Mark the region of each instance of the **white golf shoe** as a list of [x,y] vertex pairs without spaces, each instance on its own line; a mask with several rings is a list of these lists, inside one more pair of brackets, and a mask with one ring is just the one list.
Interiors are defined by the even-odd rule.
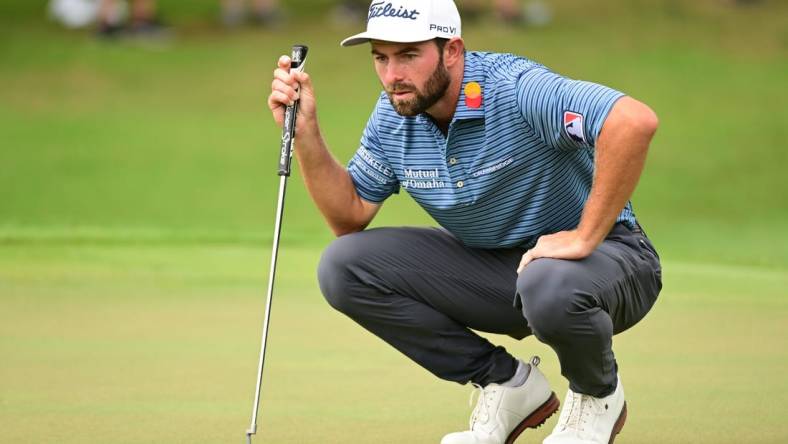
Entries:
[[607,397],[599,398],[581,394],[568,390],[558,422],[550,436],[544,440],[542,444],[612,444],[616,436],[623,428],[627,415],[627,410],[623,387],[619,378],[615,392]]
[[538,368],[539,358],[534,356],[530,362],[530,372],[524,384],[518,387],[508,387],[492,383],[483,388],[477,385],[478,399],[470,420],[470,430],[448,434],[441,440],[441,444],[512,444],[526,428],[536,428],[544,423],[546,419],[557,411],[560,403],[556,395],[551,390],[545,377]]

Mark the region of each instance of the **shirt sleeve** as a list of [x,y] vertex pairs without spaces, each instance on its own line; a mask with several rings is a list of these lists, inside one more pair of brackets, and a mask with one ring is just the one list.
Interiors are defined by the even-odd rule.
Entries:
[[386,157],[381,145],[377,130],[377,112],[375,111],[370,118],[363,132],[359,148],[349,162],[347,169],[350,176],[360,197],[370,202],[381,203],[391,195],[399,192],[399,183]]
[[557,149],[566,150],[593,148],[606,118],[616,101],[625,94],[608,87],[590,82],[570,79],[559,75],[540,65],[522,73],[518,79],[517,90],[518,105],[524,118],[545,143]]

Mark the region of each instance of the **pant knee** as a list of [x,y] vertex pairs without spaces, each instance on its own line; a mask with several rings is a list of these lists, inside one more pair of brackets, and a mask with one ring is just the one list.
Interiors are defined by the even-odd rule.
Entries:
[[354,285],[358,285],[356,269],[360,259],[359,243],[356,238],[359,233],[353,233],[335,239],[323,252],[317,269],[319,286],[324,297],[331,307],[343,313],[350,313],[353,308],[353,297]]
[[584,295],[579,289],[576,275],[561,265],[561,260],[553,259],[538,259],[529,264],[526,268],[518,277],[517,286],[518,296],[521,300],[523,314],[535,336],[543,342],[550,343],[557,342],[572,335],[578,321],[577,314],[593,307],[593,302],[589,303],[589,298],[593,301],[593,295]]

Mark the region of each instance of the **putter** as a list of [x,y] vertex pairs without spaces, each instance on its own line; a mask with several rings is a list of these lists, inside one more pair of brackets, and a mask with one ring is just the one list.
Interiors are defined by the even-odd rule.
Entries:
[[[299,102],[297,99],[294,104],[286,107],[281,144],[278,175],[280,176],[280,181],[270,269],[265,314],[258,367],[257,378],[251,424],[246,433],[248,444],[252,443],[252,435],[257,434],[257,420],[259,407],[267,340],[271,310],[277,259],[287,180],[291,171],[292,150],[295,134],[296,120]],[[305,63],[308,47],[304,45],[294,45],[292,50],[290,71],[302,71]]]

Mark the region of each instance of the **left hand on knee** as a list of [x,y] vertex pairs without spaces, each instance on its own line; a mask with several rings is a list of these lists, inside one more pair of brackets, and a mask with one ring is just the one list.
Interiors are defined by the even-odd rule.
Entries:
[[523,256],[516,272],[520,273],[532,260],[539,258],[550,258],[576,260],[584,258],[590,255],[597,246],[592,243],[582,238],[576,230],[564,231],[548,235],[541,236],[534,247],[526,252]]

